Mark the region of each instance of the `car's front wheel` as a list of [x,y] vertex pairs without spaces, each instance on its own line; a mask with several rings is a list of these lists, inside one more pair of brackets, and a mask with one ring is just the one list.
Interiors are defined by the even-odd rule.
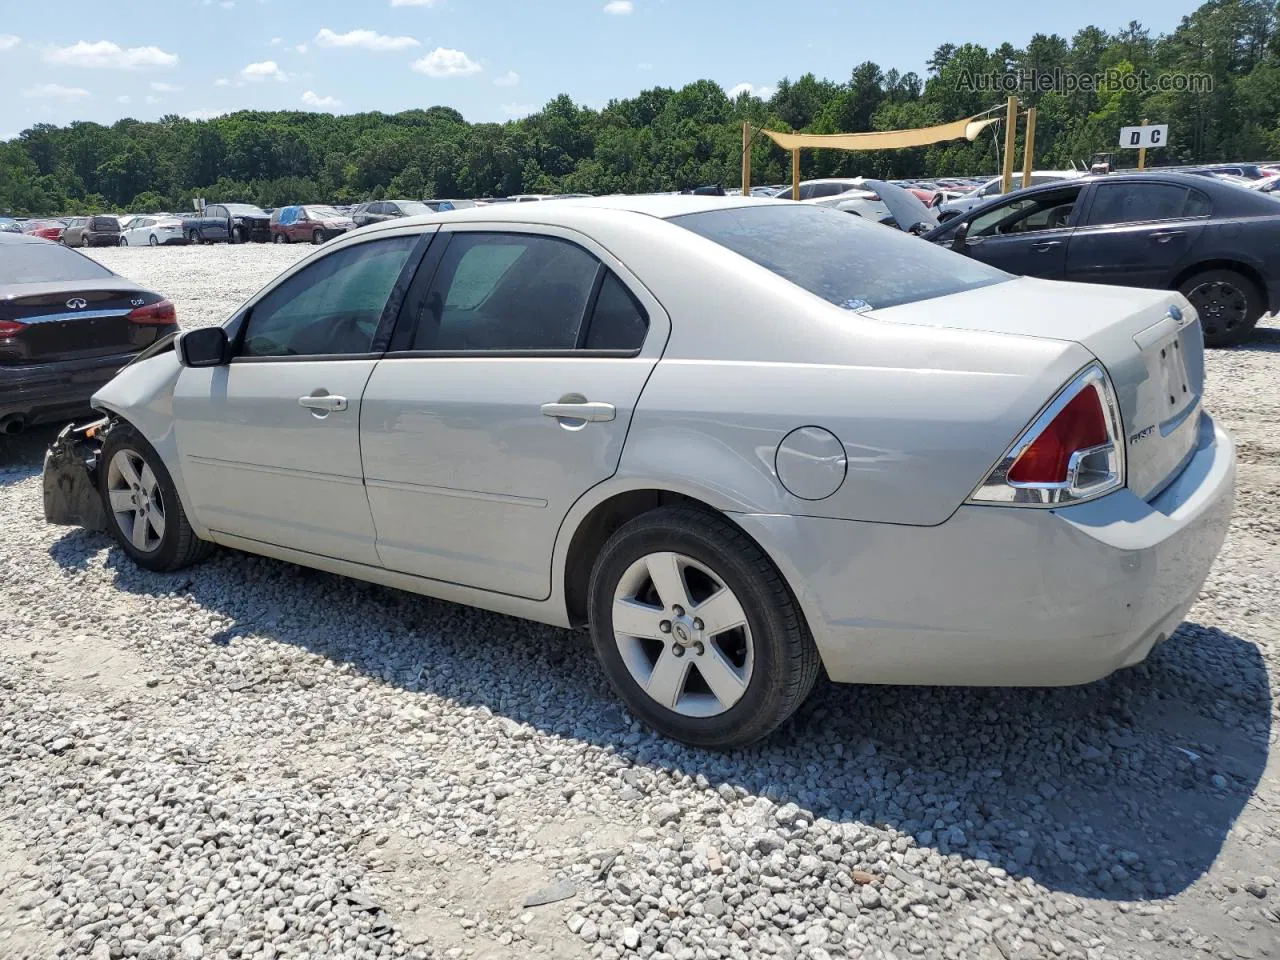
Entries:
[[1211,269],[1192,276],[1181,285],[1180,290],[1196,309],[1200,319],[1206,347],[1223,347],[1236,345],[1249,337],[1265,310],[1263,293],[1254,282],[1236,271],[1225,269]]
[[127,247],[129,244],[127,237],[121,236],[118,241],[118,246],[123,246]]
[[320,245],[324,243],[324,233],[318,229],[314,231],[313,230],[312,241],[314,245]]
[[108,431],[101,450],[98,470],[100,490],[106,510],[110,531],[125,552],[141,567],[160,573],[180,569],[201,559],[211,551],[213,545],[198,538],[189,524],[172,480],[159,455],[132,426],[118,421]]
[[276,244],[283,244],[288,242],[288,239],[285,234],[281,233],[276,233],[273,238],[273,242]]
[[699,509],[676,507],[649,512],[622,526],[604,546],[593,568],[588,605],[593,643],[607,676],[632,712],[663,735],[699,748],[725,750],[745,746],[770,734],[799,707],[811,690],[819,673],[819,655],[794,597],[775,566],[753,541],[726,519]]

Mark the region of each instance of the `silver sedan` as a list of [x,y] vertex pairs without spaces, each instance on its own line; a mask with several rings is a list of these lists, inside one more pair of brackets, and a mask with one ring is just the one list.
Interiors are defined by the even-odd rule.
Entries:
[[770,734],[803,702],[821,672],[844,683],[1041,685],[1085,683],[1142,660],[1175,629],[1194,600],[1225,537],[1233,496],[1234,446],[1202,407],[1203,347],[1197,315],[1178,293],[1019,279],[897,231],[822,207],[748,198],[664,196],[490,206],[369,226],[320,248],[246,303],[223,326],[189,331],[132,364],[93,398],[105,420],[61,437],[45,471],[49,520],[105,526],[139,565],[164,572],[192,564],[216,544],[560,626],[588,624],[604,671],[634,714],[666,735],[703,748],[731,749]]

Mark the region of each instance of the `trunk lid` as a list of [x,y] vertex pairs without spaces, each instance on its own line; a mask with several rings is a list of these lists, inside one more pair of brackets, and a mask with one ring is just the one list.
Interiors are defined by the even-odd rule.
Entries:
[[164,328],[133,323],[127,317],[134,308],[160,300],[155,294],[146,294],[122,282],[117,286],[108,281],[78,290],[68,290],[65,284],[24,284],[22,292],[0,299],[0,321],[15,321],[25,325],[14,334],[0,338],[0,366],[76,360],[135,352],[150,344]]
[[1115,388],[1123,422],[1128,488],[1148,501],[1158,494],[1180,471],[1195,449],[1204,382],[1203,338],[1196,311],[1176,292],[1057,282],[1023,278],[942,298],[873,311],[865,316],[889,321],[1071,341],[1084,345],[1106,368]]

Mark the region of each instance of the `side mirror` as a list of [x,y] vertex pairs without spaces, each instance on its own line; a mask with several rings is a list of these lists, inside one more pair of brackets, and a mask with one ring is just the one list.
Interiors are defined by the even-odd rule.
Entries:
[[958,225],[952,237],[951,247],[954,252],[963,253],[967,250],[967,238],[970,226],[969,222],[964,222]]
[[229,360],[229,341],[225,330],[218,326],[185,331],[178,339],[176,347],[180,362],[183,366],[195,368],[221,366]]

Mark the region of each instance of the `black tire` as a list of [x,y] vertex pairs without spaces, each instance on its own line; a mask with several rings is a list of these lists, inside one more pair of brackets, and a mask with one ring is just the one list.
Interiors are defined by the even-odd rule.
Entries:
[[318,229],[314,231],[313,230],[312,241],[314,245],[322,245],[325,241],[323,231]]
[[[809,695],[820,673],[820,658],[798,604],[779,571],[754,542],[728,520],[711,512],[687,507],[664,507],[639,516],[616,531],[598,555],[591,576],[588,604],[591,633],[596,652],[613,687],[635,715],[664,736],[700,749],[727,750],[742,747],[764,738],[786,721]],[[612,610],[615,591],[624,575],[638,559],[657,552],[676,552],[710,568],[739,599],[752,637],[754,663],[744,692],[732,707],[712,717],[691,717],[668,709],[649,696],[632,675],[620,653],[613,626]]]
[[1196,309],[1200,319],[1206,346],[1216,348],[1237,345],[1250,337],[1258,321],[1266,310],[1265,297],[1257,285],[1248,277],[1230,269],[1210,269],[1191,276],[1178,288]]
[[126,237],[121,236],[118,241],[117,245],[125,247],[130,246]]
[[[98,474],[99,490],[106,509],[108,529],[127,555],[139,566],[155,572],[172,572],[191,565],[208,556],[214,545],[197,537],[189,524],[171,477],[158,453],[130,424],[118,420],[108,430],[101,449]],[[126,450],[140,458],[155,475],[162,504],[165,529],[156,546],[149,550],[139,549],[121,527],[117,514],[112,510],[109,494],[109,466],[116,454]]]
[[241,244],[245,242],[245,235],[242,227],[237,226],[232,229],[230,236],[230,242],[233,244]]
[[273,242],[276,244],[284,244],[289,242],[287,236],[283,233],[276,233],[273,238]]
[[188,231],[188,240],[191,245],[200,245],[202,241],[201,235],[198,230],[194,228]]
[[155,247],[160,245],[157,236],[153,234],[149,238],[149,246]]

